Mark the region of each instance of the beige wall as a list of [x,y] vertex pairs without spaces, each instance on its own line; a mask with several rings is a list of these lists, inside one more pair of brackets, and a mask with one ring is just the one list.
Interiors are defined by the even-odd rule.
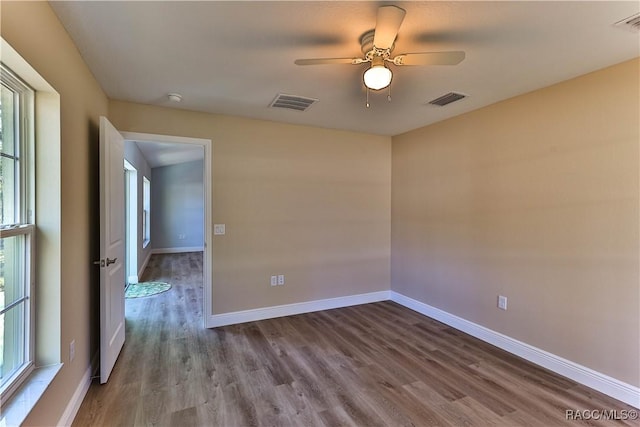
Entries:
[[[638,364],[640,344],[639,225],[639,161],[640,123],[639,92],[639,60],[630,61],[392,138],[392,286],[393,290],[636,386],[640,385]],[[498,293],[508,297],[508,312],[496,309]]]
[[[379,291],[390,289],[390,199],[391,137],[299,126],[111,101],[109,111],[110,120],[120,131],[126,131],[211,139],[213,143],[213,222],[226,224],[226,236],[215,236],[212,299],[214,314]],[[286,274],[286,285],[279,287],[270,287],[270,275]]]
[[[84,63],[76,48],[46,2],[14,2],[1,1],[1,36],[52,85],[60,95],[61,122],[60,175],[61,203],[59,225],[56,233],[49,224],[48,236],[59,240],[60,254],[60,278],[52,277],[50,283],[39,283],[38,286],[60,286],[61,311],[61,360],[66,364],[26,421],[26,425],[50,425],[58,421],[89,366],[91,357],[97,349],[97,308],[98,272],[90,263],[98,254],[98,209],[97,188],[98,128],[99,116],[108,113],[107,98]],[[68,353],[70,340],[76,341],[76,353],[74,362],[69,362]]]

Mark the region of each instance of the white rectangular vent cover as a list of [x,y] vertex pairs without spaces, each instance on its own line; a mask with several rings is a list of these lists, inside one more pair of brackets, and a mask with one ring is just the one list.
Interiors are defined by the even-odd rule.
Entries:
[[614,24],[614,26],[633,32],[640,32],[640,13],[637,13]]
[[454,92],[450,92],[429,102],[430,105],[444,106],[467,97],[468,96],[463,94]]
[[304,97],[293,95],[282,94],[278,94],[275,98],[270,105],[270,107],[277,108],[282,108],[295,110],[300,111],[305,111],[313,104],[319,100],[317,99]]

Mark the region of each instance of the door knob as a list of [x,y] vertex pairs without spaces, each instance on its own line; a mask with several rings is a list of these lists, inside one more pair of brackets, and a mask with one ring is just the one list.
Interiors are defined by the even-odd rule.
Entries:
[[117,257],[113,259],[109,259],[107,256],[106,261],[106,266],[108,266],[115,263],[117,261]]

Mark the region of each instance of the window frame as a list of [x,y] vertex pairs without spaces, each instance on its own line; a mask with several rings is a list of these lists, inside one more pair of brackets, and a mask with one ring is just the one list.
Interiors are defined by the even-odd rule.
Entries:
[[0,400],[7,401],[12,396],[35,369],[35,340],[35,267],[36,263],[35,240],[36,230],[35,221],[35,131],[35,90],[8,67],[4,63],[0,63],[0,73],[2,84],[15,93],[14,98],[18,102],[14,112],[14,134],[16,139],[13,156],[0,154],[4,158],[13,158],[15,167],[19,168],[14,173],[14,184],[15,191],[13,224],[0,224],[1,238],[22,237],[23,241],[19,246],[22,251],[21,276],[24,295],[21,302],[2,309],[4,315],[20,305],[24,305],[23,320],[23,355],[22,362],[4,381],[0,386]]

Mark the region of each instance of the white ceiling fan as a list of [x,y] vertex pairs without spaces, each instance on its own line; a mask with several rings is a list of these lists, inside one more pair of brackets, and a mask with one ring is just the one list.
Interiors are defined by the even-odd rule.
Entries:
[[465,52],[461,51],[433,52],[411,53],[399,54],[392,57],[395,40],[406,13],[404,9],[391,5],[379,7],[375,29],[366,32],[360,39],[361,47],[364,57],[352,58],[332,58],[298,59],[294,63],[298,65],[347,64],[357,65],[364,63],[371,63],[370,67],[366,70],[363,76],[364,83],[367,89],[380,90],[389,86],[393,76],[392,72],[386,65],[386,61],[398,66],[413,65],[455,65],[461,62],[465,57]]

